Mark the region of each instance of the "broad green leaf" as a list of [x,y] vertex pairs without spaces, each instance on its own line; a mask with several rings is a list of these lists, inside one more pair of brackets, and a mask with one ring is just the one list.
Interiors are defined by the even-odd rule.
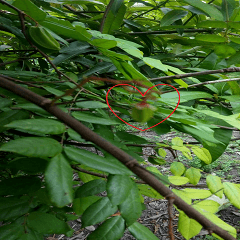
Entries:
[[20,157],[22,158],[17,158],[13,160],[8,163],[8,168],[13,169],[20,170],[26,173],[32,174],[36,174],[37,173],[42,172],[45,170],[48,163],[48,161],[44,159],[40,158],[30,157]]
[[176,21],[183,18],[184,17],[188,14],[188,12],[183,10],[174,10],[170,11],[166,14],[165,14],[161,20],[161,27],[164,26],[170,25]]
[[65,131],[65,127],[62,123],[55,120],[49,119],[27,119],[25,120],[17,120],[5,125],[5,127],[18,129],[22,130],[21,129],[28,131],[28,130],[31,131],[38,133],[45,134],[60,134],[64,132]]
[[114,13],[112,14],[116,15],[117,14],[122,5],[124,1],[125,0],[116,0],[112,3],[111,8],[110,10]]
[[144,184],[139,184],[137,185],[140,193],[141,194],[145,196],[147,196],[151,198],[158,199],[164,199],[164,197],[160,195],[157,191],[148,185]]
[[25,198],[13,197],[0,197],[0,221],[13,219],[20,216],[21,216],[26,213],[30,210],[30,206],[29,201],[30,199]]
[[145,239],[152,240],[158,240],[158,238],[145,226],[138,222],[134,222],[131,226],[128,227],[128,229],[133,236],[138,240],[147,240]]
[[77,107],[84,108],[95,108],[93,109],[100,108],[108,108],[108,105],[102,102],[96,101],[81,101],[83,102],[78,102],[76,103]]
[[[75,41],[71,43],[67,46],[61,49],[59,55],[52,60],[53,64],[57,65],[63,62],[71,59],[82,53],[88,52],[90,51],[89,47],[91,46],[87,43],[82,41]],[[56,89],[55,88],[53,93],[58,96],[63,94],[60,94],[59,90]],[[72,97],[71,96],[66,96],[64,97],[67,101],[71,97],[72,100]],[[51,91],[53,91],[52,88],[47,87],[46,90]]]
[[30,193],[37,191],[41,186],[41,182],[39,178],[31,176],[19,176],[21,177],[16,177],[8,179],[5,179],[0,182],[0,196],[14,195],[15,196]]
[[173,174],[176,176],[181,176],[185,171],[185,166],[180,162],[173,162],[170,167],[170,170],[172,173]]
[[4,144],[0,147],[0,151],[12,152],[31,157],[43,157],[41,158],[48,157],[52,157],[56,155],[62,151],[62,147],[61,147],[60,143],[53,139],[44,137],[26,137],[22,138],[19,138],[15,140],[12,140]]
[[85,140],[79,135],[81,134],[79,134],[75,131],[70,128],[67,130],[67,132],[70,138],[76,141],[81,142],[85,142]]
[[216,44],[214,50],[214,51],[216,54],[217,55],[221,58],[226,58],[231,56],[235,54],[236,52],[236,50],[232,47],[228,45],[224,44]]
[[89,197],[79,198],[75,198],[73,201],[73,208],[74,212],[78,215],[82,215],[85,210],[91,205],[95,202],[102,198],[103,197],[95,196],[91,196]]
[[167,66],[163,64],[162,63],[161,61],[153,58],[147,57],[143,57],[142,60],[148,65],[152,68],[153,68],[153,67],[165,72],[169,71],[168,70]]
[[221,178],[220,177],[209,174],[206,179],[206,182],[208,187],[212,193],[221,198],[223,197],[223,186],[221,180]]
[[240,94],[240,86],[236,80],[236,82],[230,81],[232,82],[228,82],[228,84],[230,87],[232,91],[232,93],[233,95],[231,96],[236,95],[238,96],[238,101],[240,101],[240,96],[239,98]]
[[104,22],[102,33],[106,33],[110,34],[114,31],[119,29],[120,28],[123,21],[124,16],[126,12],[127,7],[123,4],[122,4],[118,11],[116,15],[111,11],[109,11],[106,18]]
[[234,206],[239,209],[240,209],[240,201],[239,203],[240,195],[240,189],[235,186],[235,184],[228,182],[224,182],[223,185],[224,189],[224,193],[232,204]]
[[0,113],[0,132],[2,132],[6,130],[6,127],[3,126],[15,120],[25,119],[29,117],[29,113],[25,111],[21,110],[13,110],[9,111]]
[[113,40],[101,39],[95,39],[90,42],[90,43],[96,47],[100,47],[102,48],[109,49],[115,47],[117,44],[117,42]]
[[182,190],[172,189],[173,193],[175,194],[188,204],[190,205],[192,204],[192,200],[191,196],[190,196],[187,194]]
[[175,176],[168,176],[169,181],[173,184],[176,185],[183,185],[189,182],[189,179],[187,177]]
[[210,197],[213,194],[208,190],[198,189],[188,188],[184,188],[186,189],[182,190],[185,194],[193,199],[202,199]]
[[97,117],[93,114],[87,113],[78,112],[74,112],[73,111],[72,116],[78,120],[90,123],[94,123],[104,125],[115,125],[120,123],[109,118],[108,119],[99,117]]
[[185,0],[183,1],[194,7],[201,10],[202,11],[206,13],[211,17],[214,19],[221,21],[223,20],[223,16],[221,12],[216,8],[213,6],[203,2],[200,0]]
[[110,175],[108,176],[107,187],[107,195],[113,205],[118,205],[122,203],[128,196],[131,190],[133,183],[130,177],[125,175]]
[[96,224],[101,222],[105,220],[117,211],[117,206],[111,204],[109,198],[105,197],[100,199],[88,207],[84,212],[81,219],[82,221],[82,227],[84,227]]
[[176,137],[172,139],[172,145],[182,147],[183,146],[183,142],[181,138],[177,137]]
[[0,97],[0,109],[10,106],[12,103],[12,101],[6,98],[4,98]]
[[163,148],[159,148],[158,150],[158,154],[162,157],[165,158],[167,154],[165,150]]
[[[210,98],[214,97],[210,94],[205,92],[195,91],[179,91],[181,98],[181,103],[186,102],[190,101],[189,100],[205,98]],[[172,93],[166,93],[161,96],[164,100],[166,98],[170,100],[171,98],[171,101],[176,102],[178,101],[178,97],[176,93],[174,92],[170,92]]]
[[194,203],[194,205],[195,205],[207,211],[212,213],[216,213],[218,210],[220,206],[220,204],[215,201],[211,200],[204,200],[200,201],[196,200]]
[[45,178],[50,197],[52,202],[56,204],[56,206],[60,207],[60,208],[72,202],[73,198],[72,181],[73,173],[69,163],[64,157],[62,154],[58,154],[58,155],[52,158],[45,172]]
[[89,234],[87,239],[90,240],[99,240],[106,239],[117,240],[121,238],[123,236],[125,228],[125,223],[124,219],[120,216],[116,216],[107,220],[93,232],[90,235]]
[[201,175],[200,170],[199,170],[195,168],[191,167],[192,168],[187,169],[185,175],[189,180],[190,182],[191,183],[195,185],[198,183],[201,177]]
[[15,222],[1,226],[0,229],[0,236],[1,240],[13,240],[20,239],[20,238],[25,232],[24,228],[22,224],[24,224],[24,219],[21,223],[17,222],[17,223]]
[[[19,107],[23,109],[27,110],[31,112],[37,113],[37,114],[46,116],[50,116],[50,114],[46,111],[40,107],[32,103],[21,103],[23,104],[19,104],[15,105],[15,107]],[[16,120],[15,118],[14,120]]]
[[68,224],[63,221],[60,220],[53,215],[51,214],[38,211],[36,212],[32,212],[28,215],[27,220],[27,225],[32,229],[40,233],[49,234],[61,234],[65,233],[66,234],[71,229],[68,225]]
[[162,175],[162,174],[156,167],[150,166],[145,168],[147,169],[146,170],[150,171],[154,176],[155,174],[155,177],[165,185],[168,186],[170,183],[167,176]]
[[121,216],[125,219],[127,226],[129,226],[133,224],[141,215],[142,211],[142,209],[139,192],[137,185],[133,182],[133,184],[127,197],[119,206],[119,210],[121,214]]
[[13,2],[13,6],[18,7],[16,8],[20,9],[37,21],[41,21],[45,19],[47,15],[47,13],[39,8],[33,3],[29,0],[17,0]]
[[139,136],[132,134],[129,133],[124,131],[118,131],[117,133],[116,131],[116,135],[121,139],[119,140],[127,142],[132,142],[138,144],[143,144],[148,142],[147,140]]
[[210,152],[205,148],[200,148],[196,146],[195,146],[191,148],[193,149],[192,150],[195,155],[201,160],[207,164],[210,164],[212,162],[212,158]]
[[227,23],[223,21],[205,20],[206,21],[202,21],[196,24],[198,26],[196,27],[203,28],[225,28],[227,27]]
[[195,236],[201,231],[202,227],[196,220],[190,218],[182,211],[180,211],[178,223],[178,229],[180,233],[181,233],[184,238],[188,240]]
[[226,39],[225,38],[218,35],[208,34],[198,34],[198,36],[197,34],[195,38],[197,41],[201,41],[213,43],[221,43],[226,42]]
[[[47,86],[42,87],[47,91],[57,96],[65,95],[64,94],[64,92],[59,90],[58,89]],[[65,96],[61,98],[65,100],[67,101],[70,101],[74,98],[71,96]]]
[[107,159],[88,151],[82,149],[70,147],[65,147],[64,152],[65,150],[66,155],[72,160],[79,163],[83,164],[92,168],[111,173],[112,174],[122,174],[131,175],[132,173],[131,171],[127,169],[124,165],[114,158],[109,158]]
[[65,19],[61,19],[50,16],[47,16],[44,21],[41,21],[40,24],[45,27],[58,34],[70,38],[81,41],[86,41],[90,40],[91,36],[92,35],[88,33],[85,28],[78,26],[77,25],[75,29],[73,26],[70,22]]
[[[204,211],[196,205],[193,205],[194,208],[202,214],[208,219],[215,224],[221,228],[229,232],[232,236],[236,238],[237,234],[236,229],[223,221],[214,214],[210,212]],[[212,235],[216,236],[218,235],[214,234]],[[221,238],[217,237],[220,239],[223,239]]]
[[76,198],[81,198],[91,196],[102,192],[106,190],[106,181],[102,179],[95,179],[97,180],[93,180],[86,183],[81,186],[76,190],[75,195]]

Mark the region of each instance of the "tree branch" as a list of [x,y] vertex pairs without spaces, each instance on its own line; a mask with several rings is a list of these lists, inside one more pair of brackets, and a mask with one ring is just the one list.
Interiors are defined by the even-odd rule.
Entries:
[[[131,32],[127,34],[132,35],[146,34],[148,35],[151,34],[163,34],[178,33],[177,30],[166,30],[164,31],[154,31],[138,32]],[[213,29],[184,29],[183,31],[187,33],[187,32],[192,33],[196,32],[199,33],[204,32],[208,32],[212,33],[213,31]]]
[[116,158],[134,173],[149,185],[163,196],[166,197],[170,195],[174,198],[174,203],[180,210],[184,211],[187,216],[199,222],[205,229],[209,229],[224,239],[229,240],[237,240],[225,230],[224,230],[209,220],[175,194],[167,187],[155,177],[152,173],[148,171],[138,164],[137,160],[132,157],[119,148],[107,141],[103,138],[88,128],[83,124],[77,120],[65,113],[56,106],[51,106],[51,100],[45,98],[33,92],[14,83],[3,77],[0,77],[0,87],[8,90],[20,96],[44,109],[56,117],[64,123],[70,127],[78,133],[85,139],[94,143],[109,153]]
[[172,79],[180,79],[190,77],[194,77],[204,75],[219,73],[237,72],[240,72],[240,67],[229,67],[231,68],[227,68],[215,70],[210,70],[198,72],[190,73],[180,74],[168,76],[161,77],[149,79],[151,81],[160,81]]

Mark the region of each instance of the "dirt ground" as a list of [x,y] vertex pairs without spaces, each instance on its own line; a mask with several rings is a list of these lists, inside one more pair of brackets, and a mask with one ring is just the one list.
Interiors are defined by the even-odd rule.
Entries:
[[[143,212],[141,217],[138,221],[150,229],[159,239],[164,240],[170,239],[168,235],[168,217],[167,200],[156,200],[144,196],[146,208]],[[236,140],[231,142],[225,152],[214,166],[209,170],[210,172],[214,171],[218,175],[226,178],[226,180],[236,183],[240,183],[240,140]],[[85,240],[90,233],[96,229],[98,225],[88,227],[84,229],[81,229],[81,219],[76,219],[78,220],[68,222],[75,231],[74,235],[68,238],[63,235],[53,235],[49,237],[45,240]],[[238,237],[240,237],[240,210],[232,206],[229,207],[218,212],[217,215],[226,222],[237,229],[238,233]],[[145,131],[145,132],[136,133],[137,135],[148,138],[154,142],[156,138],[160,141],[165,140],[170,140],[176,136],[180,136],[185,142],[195,142],[197,141],[190,136],[185,134],[173,132],[163,135],[159,138],[154,132],[149,132]],[[170,151],[167,151],[167,164],[158,167],[161,172],[168,174],[170,173],[170,164],[175,161]],[[174,209],[173,213],[174,217],[174,221],[173,222],[175,239],[185,240],[178,231],[177,228],[178,216],[178,212]],[[148,156],[154,154],[154,149],[151,147],[145,147],[143,150],[143,158],[147,161]],[[203,229],[199,234],[191,239],[199,240],[202,239],[215,239],[205,236],[209,233]],[[121,240],[134,240],[135,238],[126,230]],[[236,130],[233,134],[232,139],[240,138],[240,133]],[[189,167],[195,165],[189,161],[191,160],[183,160],[183,163],[189,164]],[[201,179],[201,183],[205,183],[205,179]],[[207,172],[203,172],[203,175],[207,174]],[[150,163],[149,166],[153,166]]]

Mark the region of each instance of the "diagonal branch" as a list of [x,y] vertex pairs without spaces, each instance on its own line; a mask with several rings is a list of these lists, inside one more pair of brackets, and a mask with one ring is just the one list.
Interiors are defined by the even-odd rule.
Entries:
[[94,143],[112,155],[116,158],[134,173],[163,196],[166,197],[171,195],[174,199],[174,203],[180,210],[184,211],[187,216],[197,221],[206,229],[210,230],[218,235],[224,239],[229,240],[236,240],[233,236],[229,234],[229,233],[210,221],[203,215],[196,210],[176,195],[167,187],[161,182],[150,172],[145,169],[138,163],[136,159],[129,155],[119,148],[109,142],[88,128],[83,124],[77,120],[65,113],[55,105],[51,106],[51,101],[37,94],[10,81],[3,77],[0,77],[0,87],[8,90],[20,96],[44,109],[56,117],[74,130],[78,133],[85,139]]

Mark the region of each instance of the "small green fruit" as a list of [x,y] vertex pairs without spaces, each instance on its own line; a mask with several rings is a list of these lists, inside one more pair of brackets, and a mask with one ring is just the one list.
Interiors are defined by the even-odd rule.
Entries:
[[150,120],[154,114],[154,111],[157,109],[151,105],[144,102],[142,102],[137,104],[136,104],[134,108],[132,110],[132,117],[135,121],[140,122],[146,122]]

